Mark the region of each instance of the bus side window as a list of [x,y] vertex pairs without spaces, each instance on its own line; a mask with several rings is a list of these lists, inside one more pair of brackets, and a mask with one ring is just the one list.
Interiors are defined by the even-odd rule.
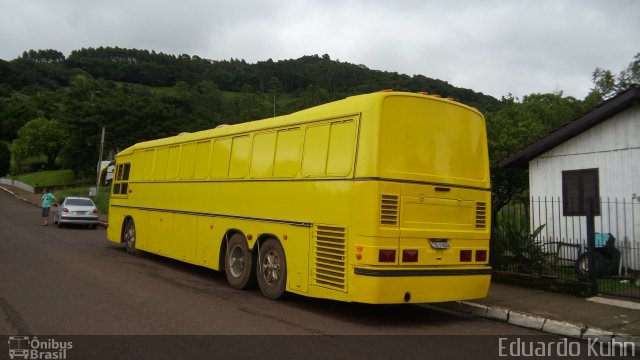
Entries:
[[196,143],[187,143],[182,145],[181,157],[179,175],[180,179],[193,179],[195,163],[196,151]]
[[153,175],[155,158],[155,154],[156,150],[155,149],[145,150],[145,159],[144,168],[142,172],[142,175],[141,180],[151,180],[153,179]]
[[310,126],[306,128],[304,143],[302,170],[302,177],[325,176],[330,129],[329,124],[324,124],[322,125]]
[[166,148],[161,148],[157,149],[156,153],[154,171],[153,180],[165,180],[167,171],[167,165],[169,153],[169,148],[165,147]]
[[256,134],[254,137],[250,168],[250,176],[253,178],[267,178],[272,177],[274,157],[276,142],[276,132]]
[[246,174],[248,169],[250,148],[251,146],[250,137],[245,135],[243,136],[237,136],[232,138],[231,156],[230,160],[228,178],[243,178]]
[[205,179],[209,177],[210,168],[211,160],[210,162],[211,152],[211,140],[206,141],[198,142],[196,147],[195,164],[194,175],[194,179]]
[[180,145],[170,147],[166,173],[166,180],[173,180],[177,179],[178,175],[178,171],[180,166],[180,151],[181,153]]
[[230,138],[226,139],[217,139],[214,141],[213,152],[213,156],[211,170],[211,178],[218,179],[225,178],[228,176],[231,151],[231,146],[232,142]]
[[119,164],[117,168],[116,180],[114,181],[112,194],[118,195],[118,194],[122,195],[126,195],[128,190],[128,183],[130,172],[130,163],[123,164]]
[[290,178],[295,177],[298,172],[300,165],[300,152],[302,143],[301,128],[294,128],[296,129],[282,130],[278,131],[273,172],[273,177]]
[[332,176],[346,176],[350,174],[354,160],[355,134],[355,122],[351,120],[340,122],[332,123],[331,128],[326,169],[326,174]]
[[119,164],[117,167],[115,180],[114,182],[112,194],[119,194],[120,192],[120,182],[122,178],[123,172],[123,164]]
[[126,195],[127,194],[128,186],[128,182],[130,171],[130,163],[125,163],[124,166],[123,171],[122,184],[121,182],[120,194]]

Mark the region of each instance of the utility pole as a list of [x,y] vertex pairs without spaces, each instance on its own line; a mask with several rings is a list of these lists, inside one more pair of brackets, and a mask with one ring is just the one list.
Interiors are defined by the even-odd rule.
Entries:
[[97,170],[96,193],[96,197],[97,199],[99,193],[100,179],[102,164],[102,159],[104,143],[105,133],[105,127],[102,127],[101,136],[98,165]]

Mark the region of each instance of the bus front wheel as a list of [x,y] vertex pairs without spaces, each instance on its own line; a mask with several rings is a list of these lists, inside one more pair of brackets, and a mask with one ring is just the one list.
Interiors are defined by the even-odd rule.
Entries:
[[126,247],[126,251],[134,256],[136,253],[136,234],[134,221],[131,219],[127,219],[125,225],[123,232],[123,241]]
[[249,286],[251,282],[253,270],[253,256],[251,251],[249,250],[247,242],[243,235],[239,233],[235,233],[229,240],[227,246],[227,251],[225,257],[225,271],[228,282],[233,288],[239,289],[243,289]]
[[266,297],[274,300],[280,298],[284,293],[286,286],[287,274],[285,254],[280,242],[274,239],[270,239],[261,245],[259,253],[257,273],[258,283],[262,294]]

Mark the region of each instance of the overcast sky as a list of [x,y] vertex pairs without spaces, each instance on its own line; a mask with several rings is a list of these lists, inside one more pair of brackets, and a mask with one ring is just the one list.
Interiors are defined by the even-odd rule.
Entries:
[[240,58],[253,63],[271,58],[275,61],[316,54],[328,54],[335,60],[365,65],[369,68],[412,75],[420,74],[498,97],[511,93],[520,97],[532,93],[562,91],[566,94],[582,99],[592,86],[591,75],[596,67],[610,69],[616,74],[628,65],[640,50],[640,0],[634,0],[335,0],[179,0],[0,0],[0,59],[12,60],[28,49],[57,49],[67,56],[73,50],[85,47],[113,46],[151,50],[173,54],[188,54],[214,60]]

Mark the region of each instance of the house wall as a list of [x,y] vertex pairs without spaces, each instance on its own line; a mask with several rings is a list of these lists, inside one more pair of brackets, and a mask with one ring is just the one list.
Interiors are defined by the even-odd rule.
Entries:
[[[533,230],[542,224],[546,224],[542,236],[545,241],[558,241],[577,244],[586,243],[586,226],[584,217],[562,217],[562,171],[595,168],[599,168],[599,188],[601,199],[601,216],[596,217],[596,232],[610,232],[616,237],[618,248],[640,249],[640,103],[628,109],[561,144],[532,160],[529,165],[530,194],[532,198],[531,213],[531,225]],[[624,265],[640,270],[640,250],[632,250],[623,261]]]

